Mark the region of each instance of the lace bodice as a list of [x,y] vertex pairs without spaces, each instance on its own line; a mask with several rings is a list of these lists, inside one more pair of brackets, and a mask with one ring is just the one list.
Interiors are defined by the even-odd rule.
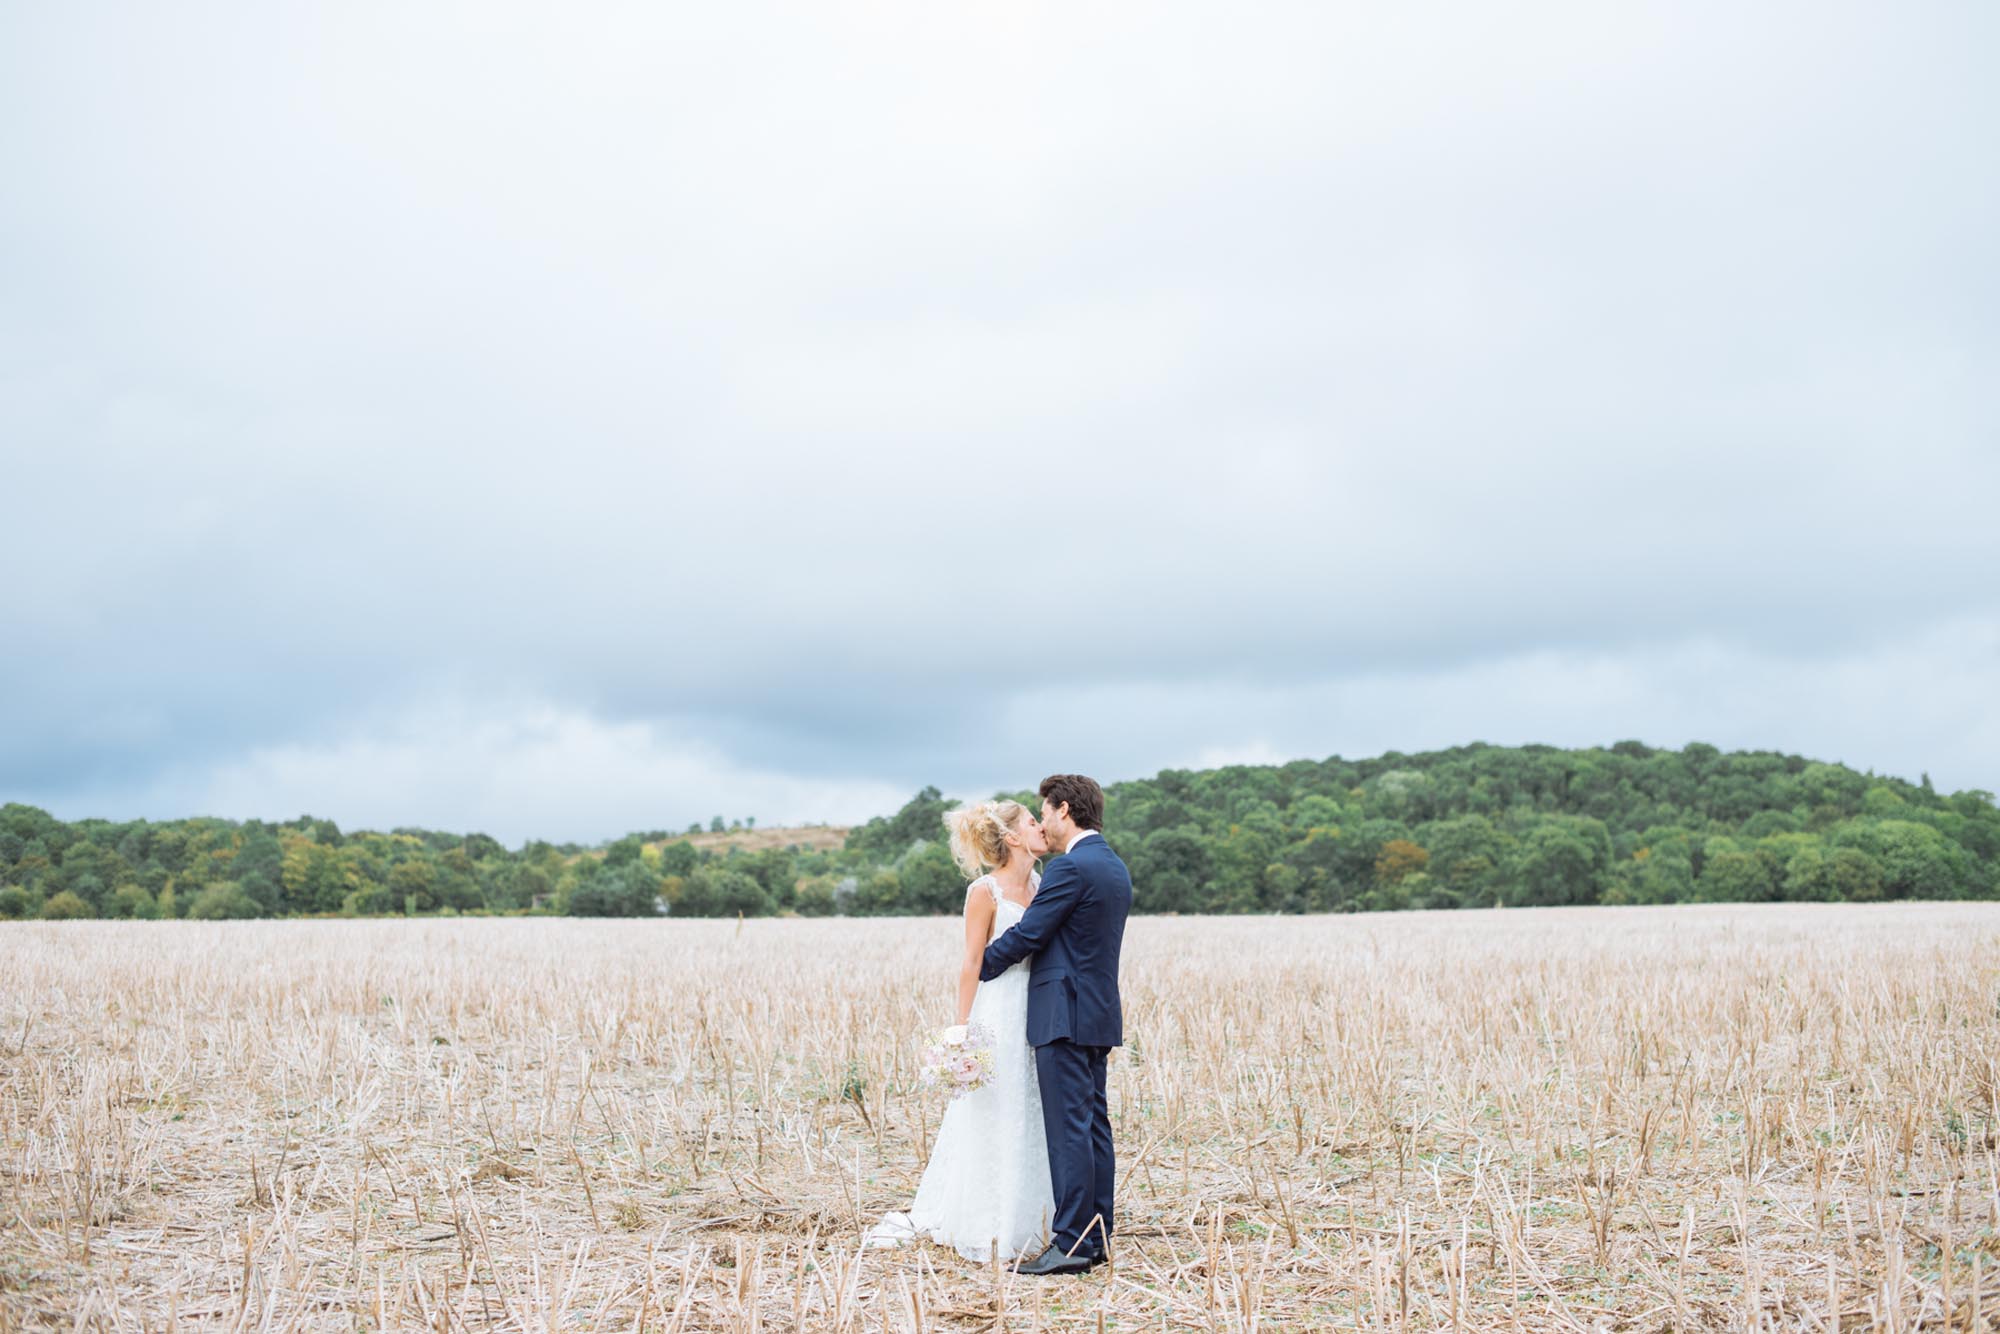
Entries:
[[[989,873],[974,884],[983,885],[992,897],[997,908],[989,933],[989,944],[1005,931],[1018,924],[1027,907],[1005,896],[996,878]],[[1030,880],[1031,902],[1033,893],[1038,891],[1040,883],[1039,873],[1031,871]]]

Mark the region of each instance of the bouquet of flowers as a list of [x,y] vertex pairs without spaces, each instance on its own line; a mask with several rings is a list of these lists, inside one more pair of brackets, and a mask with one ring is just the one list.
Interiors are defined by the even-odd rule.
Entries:
[[985,1025],[975,1023],[948,1027],[938,1032],[922,1050],[919,1077],[920,1084],[927,1089],[948,1088],[953,1099],[983,1087],[994,1075],[993,1034]]

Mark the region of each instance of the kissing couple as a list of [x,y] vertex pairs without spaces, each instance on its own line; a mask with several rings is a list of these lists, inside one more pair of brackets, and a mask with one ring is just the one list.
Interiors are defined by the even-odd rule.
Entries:
[[[1009,799],[958,807],[945,816],[954,858],[971,877],[964,909],[966,948],[960,973],[957,1023],[982,1025],[995,1035],[992,1077],[950,1102],[909,1212],[889,1212],[866,1236],[870,1246],[898,1246],[926,1236],[981,1264],[1004,1258],[1021,1274],[1080,1274],[1105,1261],[1114,1227],[1114,1145],[1105,1097],[1109,1049],[1123,1044],[1118,975],[1123,932],[1132,901],[1131,875],[1101,834],[1104,799],[1100,785],[1086,776],[1059,773],[1040,783],[1041,816]],[[1061,851],[1038,876],[1034,862],[1055,847]]]

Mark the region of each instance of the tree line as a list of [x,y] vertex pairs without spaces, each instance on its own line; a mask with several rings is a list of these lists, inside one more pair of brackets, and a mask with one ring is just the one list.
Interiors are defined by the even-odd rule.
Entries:
[[[2000,898],[2000,809],[1987,791],[1940,794],[1931,786],[1771,752],[1723,752],[1699,742],[1674,751],[1630,742],[1590,749],[1474,745],[1430,753],[1167,772],[1107,787],[1105,836],[1132,868],[1140,912],[1279,913],[1539,905]],[[408,829],[344,832],[331,820],[62,821],[26,804],[0,806],[0,917],[236,918],[285,916],[532,912],[606,916],[863,915],[957,913],[965,881],[944,847],[941,814],[956,802],[928,786],[897,811],[852,829],[841,848],[700,849],[679,833],[647,830],[595,847],[532,841],[511,852],[489,836]]]

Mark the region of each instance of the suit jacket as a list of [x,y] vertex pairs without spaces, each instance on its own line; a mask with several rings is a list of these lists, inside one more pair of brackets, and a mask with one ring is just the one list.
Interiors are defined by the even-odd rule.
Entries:
[[1036,1047],[1064,1039],[1081,1046],[1122,1046],[1122,1017],[1118,989],[1119,958],[1123,932],[1132,901],[1132,883],[1126,866],[1099,833],[1076,844],[1073,852],[1049,862],[1038,891],[1019,922],[985,948],[980,978],[988,981],[1030,954],[1035,955],[1030,974],[1026,1027],[1028,1042]]

